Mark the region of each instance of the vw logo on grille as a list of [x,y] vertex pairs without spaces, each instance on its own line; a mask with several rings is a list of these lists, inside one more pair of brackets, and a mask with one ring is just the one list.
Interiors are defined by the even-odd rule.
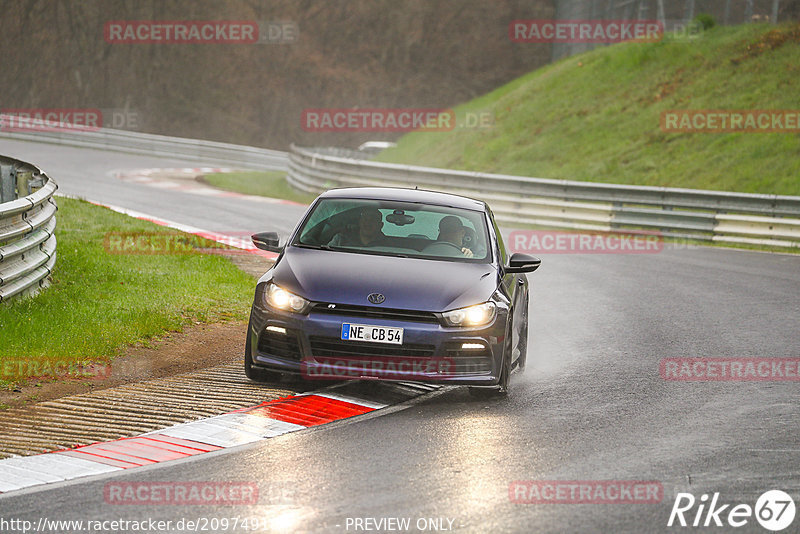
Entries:
[[379,293],[371,293],[373,294],[369,294],[367,298],[369,302],[373,303],[374,304],[380,304],[384,302],[385,300],[385,296]]

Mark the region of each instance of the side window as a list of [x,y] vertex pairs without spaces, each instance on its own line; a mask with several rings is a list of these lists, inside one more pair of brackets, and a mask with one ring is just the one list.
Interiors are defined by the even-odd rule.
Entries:
[[495,221],[493,214],[487,206],[487,211],[489,215],[491,222],[492,226],[494,230],[497,241],[501,263],[504,265],[508,265],[508,257],[507,253],[502,236],[501,232]]

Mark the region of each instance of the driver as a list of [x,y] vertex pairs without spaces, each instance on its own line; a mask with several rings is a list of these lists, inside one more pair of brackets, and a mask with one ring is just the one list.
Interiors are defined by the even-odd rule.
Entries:
[[462,243],[464,247],[472,251],[475,257],[484,257],[486,254],[486,248],[478,238],[475,230],[469,227],[465,227],[465,235]]
[[467,228],[463,225],[457,216],[449,215],[442,218],[439,223],[439,235],[437,241],[427,247],[424,251],[428,253],[451,255],[448,251],[452,250],[451,245],[458,249],[464,257],[472,258],[474,254],[472,250],[463,246],[463,241]]
[[365,207],[361,211],[359,216],[357,232],[338,232],[328,244],[330,247],[343,246],[378,246],[384,244],[388,237],[382,232],[383,224],[382,214],[378,208]]

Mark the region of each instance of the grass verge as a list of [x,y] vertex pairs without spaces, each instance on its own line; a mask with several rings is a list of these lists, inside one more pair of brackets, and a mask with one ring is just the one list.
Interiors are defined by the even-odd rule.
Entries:
[[286,172],[270,171],[264,172],[254,171],[252,172],[237,172],[206,175],[204,179],[207,183],[215,187],[244,194],[262,196],[283,199],[309,205],[317,196],[292,189],[286,179]]
[[9,387],[25,378],[33,376],[57,377],[65,375],[65,368],[87,377],[91,375],[93,364],[107,363],[126,346],[146,342],[191,323],[247,319],[254,286],[253,278],[238,269],[225,257],[197,253],[163,254],[111,254],[103,243],[109,232],[140,233],[163,233],[165,228],[77,200],[60,198],[57,227],[58,255],[51,286],[33,299],[17,299],[0,305],[0,387]]

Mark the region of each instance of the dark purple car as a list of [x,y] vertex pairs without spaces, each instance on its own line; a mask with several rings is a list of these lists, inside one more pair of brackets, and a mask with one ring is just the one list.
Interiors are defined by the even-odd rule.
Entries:
[[299,375],[306,379],[383,379],[472,386],[470,391],[506,394],[510,374],[525,367],[528,320],[528,282],[524,273],[533,271],[541,264],[539,259],[516,253],[509,258],[491,211],[484,202],[444,193],[396,188],[352,188],[327,191],[314,201],[284,246],[275,232],[255,234],[252,239],[258,248],[280,253],[276,263],[258,282],[249,322],[244,368],[248,377],[258,381],[274,380],[281,374]]

